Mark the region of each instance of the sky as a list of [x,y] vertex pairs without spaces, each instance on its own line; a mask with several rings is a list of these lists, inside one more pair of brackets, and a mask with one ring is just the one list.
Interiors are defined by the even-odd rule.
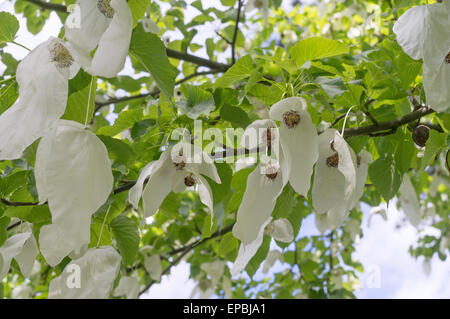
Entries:
[[[367,224],[370,207],[363,206],[364,214],[362,228],[364,236],[358,241],[354,258],[362,263],[367,272],[360,276],[361,288],[356,291],[356,296],[360,298],[450,298],[450,257],[444,263],[435,256],[430,262],[431,270],[428,275],[422,259],[415,260],[408,253],[409,246],[417,240],[417,230],[407,223],[399,229],[395,225],[403,222],[404,216],[392,203],[387,211],[388,220],[384,221],[380,216],[376,216],[372,219],[370,229]],[[172,268],[171,274],[163,277],[161,283],[153,285],[149,292],[141,297],[146,298],[189,298],[196,284],[189,276],[189,264],[182,262],[177,266]],[[45,40],[50,36],[57,36],[61,27],[61,22],[55,13],[51,13],[50,17],[43,29],[38,35],[32,35],[26,29],[26,20],[20,15],[16,15],[20,22],[20,28],[16,41],[32,49]],[[303,221],[299,236],[318,235],[319,233],[314,224],[313,216]],[[202,44],[205,38],[213,36],[215,25],[207,24],[200,31],[194,41]],[[27,54],[26,50],[10,43],[4,50],[20,60]],[[265,275],[259,270],[256,274],[256,278],[270,276],[284,267],[278,261],[269,273]],[[7,11],[14,14],[13,4],[8,1],[0,1],[0,11]],[[368,278],[375,273],[379,275],[379,288],[371,288]],[[213,6],[220,7],[220,2],[216,0],[204,1],[204,7]],[[129,60],[121,74],[129,74],[131,69]],[[171,33],[171,40],[182,38],[179,33]],[[189,18],[199,13],[187,10],[185,14]],[[4,66],[0,61],[0,74],[5,70]],[[289,8],[288,1],[283,1],[283,7]],[[432,229],[424,228],[424,232],[434,233]],[[201,50],[195,54],[206,55]],[[248,32],[256,32],[255,29]]]

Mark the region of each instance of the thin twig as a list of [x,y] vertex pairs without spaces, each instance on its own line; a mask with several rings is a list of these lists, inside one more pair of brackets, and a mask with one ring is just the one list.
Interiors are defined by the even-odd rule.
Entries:
[[[95,103],[96,107],[94,113],[98,112],[100,108],[101,108],[108,105],[120,103],[132,100],[149,97],[149,96],[156,97],[160,94],[160,89],[156,89],[152,91],[152,92],[139,94],[137,95],[127,96],[119,98],[113,98],[103,102],[97,102]],[[211,71],[196,72],[185,77],[185,78],[181,79],[174,84],[178,85],[183,83],[197,76],[213,74],[221,72],[222,71],[213,70],[209,70]]]
[[68,13],[67,8],[66,6],[60,4],[56,4],[49,2],[37,0],[25,0],[28,2],[36,5],[42,8],[43,9],[56,11],[64,13]]
[[242,6],[243,6],[243,2],[242,0],[238,0],[238,5],[237,14],[235,22],[235,27],[233,35],[233,38],[231,42],[232,59],[232,63],[233,65],[236,61],[236,54],[235,49],[237,38],[237,37],[239,30],[239,24]]

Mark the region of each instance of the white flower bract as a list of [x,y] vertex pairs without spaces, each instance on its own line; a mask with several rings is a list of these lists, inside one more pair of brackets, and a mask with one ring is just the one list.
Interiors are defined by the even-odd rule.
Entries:
[[57,38],[51,37],[34,49],[19,63],[16,73],[16,77],[19,88],[19,99],[0,116],[0,160],[8,160],[20,158],[24,150],[36,140],[45,134],[65,112],[68,95],[68,80],[78,72],[79,67],[72,57],[73,51],[68,44]]
[[420,206],[415,189],[414,188],[408,175],[406,172],[403,176],[403,179],[399,189],[400,194],[399,199],[401,207],[407,218],[410,223],[415,227],[419,226],[421,219],[421,213]]
[[[66,37],[76,51],[76,58],[84,69],[90,74],[94,76],[100,76],[108,78],[116,76],[123,68],[130,44],[133,25],[133,21],[132,14],[126,0],[111,0],[110,2],[102,0],[78,0],[77,3],[80,7],[81,15],[81,26],[65,24]],[[90,57],[90,52],[96,49],[93,58]],[[75,10],[72,15],[79,13]],[[69,15],[68,21],[72,21]]]
[[[307,103],[303,98],[297,97],[291,97],[280,101],[272,106],[269,113],[272,120],[280,121],[280,140],[282,151],[286,161],[289,182],[296,192],[306,198],[310,185],[310,181],[313,171],[313,167],[318,158],[318,135],[315,127],[307,110]],[[294,116],[299,116],[299,120],[298,124],[286,122],[286,118],[291,112]]]
[[40,202],[47,201],[52,215],[52,224],[41,227],[39,242],[42,254],[50,265],[55,266],[66,256],[72,252],[79,253],[90,241],[90,233],[91,217],[106,200],[112,191],[113,183],[110,160],[105,146],[97,136],[77,122],[60,120],[56,126],[47,134],[41,140],[37,150],[35,170],[36,184]]
[[15,259],[18,263],[23,275],[26,277],[30,275],[33,265],[38,254],[36,241],[33,234],[30,232],[24,232],[12,236],[7,239],[0,248],[0,281],[6,276],[9,271],[10,266],[12,259]]
[[[142,171],[135,185],[129,190],[129,201],[137,210],[139,206],[139,201],[141,197],[143,198],[144,214],[145,219],[155,214],[166,196],[172,191],[176,193],[180,193],[188,187],[197,185],[198,192],[201,202],[207,206],[213,219],[213,201],[212,192],[208,183],[202,175],[206,176],[217,183],[221,183],[219,175],[211,157],[207,154],[198,146],[183,142],[181,142],[176,145],[169,147],[162,153],[159,159],[148,164]],[[148,178],[148,181],[144,188],[144,183]]]
[[333,229],[341,225],[348,214],[349,209],[355,204],[356,172],[357,159],[350,147],[336,129],[328,129],[319,136],[319,158],[315,170],[314,181],[311,194],[313,207],[316,214],[316,225],[322,233],[326,229]]
[[398,42],[406,53],[413,59],[423,59],[423,83],[428,104],[436,111],[441,112],[448,110],[450,103],[450,92],[449,88],[450,78],[450,64],[447,60],[450,52],[450,0],[445,0],[441,3],[414,7],[406,11],[398,20],[395,24],[393,30],[397,37]]
[[61,275],[53,279],[50,283],[48,295],[50,299],[104,299],[108,298],[113,286],[114,281],[119,272],[120,268],[121,257],[113,247],[109,246],[102,246],[104,247],[90,249],[81,257],[70,262],[64,269]]

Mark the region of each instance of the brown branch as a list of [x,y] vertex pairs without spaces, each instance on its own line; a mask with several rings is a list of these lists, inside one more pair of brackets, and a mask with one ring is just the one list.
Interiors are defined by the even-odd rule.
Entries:
[[394,130],[401,126],[417,120],[426,115],[434,113],[435,111],[427,107],[422,107],[422,108],[407,114],[399,118],[390,121],[380,122],[376,126],[375,124],[361,127],[348,128],[344,130],[344,136],[348,137],[352,136],[369,135],[369,136],[374,133],[380,133],[384,131],[390,131],[385,133],[387,135],[392,134],[395,132]]
[[[1,203],[2,203],[7,206],[17,207],[24,206],[37,206],[41,204],[38,202],[12,202],[2,198],[0,199]],[[47,203],[42,204],[43,205]]]
[[[137,95],[127,96],[119,98],[113,98],[103,102],[95,102],[96,107],[94,113],[98,112],[100,108],[111,104],[121,103],[124,102],[137,99],[149,97],[149,96],[156,97],[160,94],[160,89],[156,89],[151,92],[139,94]],[[185,78],[181,79],[174,84],[178,85],[183,83],[197,76],[213,74],[221,72],[222,71],[213,70],[209,70],[211,71],[196,72],[185,77]]]
[[229,65],[202,58],[188,53],[174,50],[167,48],[167,50],[166,48],[167,56],[173,58],[193,63],[202,66],[210,68],[210,69],[224,72],[225,71],[230,67]]
[[236,61],[236,54],[235,49],[237,38],[238,33],[239,29],[239,24],[242,6],[243,6],[243,0],[238,0],[238,5],[237,14],[235,22],[235,27],[233,35],[233,38],[231,42],[232,58],[232,63],[233,65]]
[[17,227],[22,224],[22,221],[18,221],[12,224],[7,227],[7,231],[11,230]]
[[56,4],[49,2],[37,0],[24,0],[30,3],[34,4],[46,10],[51,10],[60,12],[64,13],[68,13],[67,8],[66,6],[60,4]]
[[368,106],[376,100],[373,99],[369,99],[364,105],[364,111],[363,111],[366,116],[371,120],[374,125],[378,125],[378,122],[369,111]]

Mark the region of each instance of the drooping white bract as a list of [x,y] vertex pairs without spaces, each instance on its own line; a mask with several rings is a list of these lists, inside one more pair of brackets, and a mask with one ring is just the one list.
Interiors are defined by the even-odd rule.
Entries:
[[113,178],[111,170],[111,165],[106,148],[99,138],[79,123],[71,121],[60,120],[54,128],[42,138],[37,150],[35,169],[36,184],[40,202],[47,201],[52,215],[52,224],[41,227],[39,240],[41,252],[50,266],[55,266],[66,256],[73,252],[78,254],[90,243],[90,231],[91,217],[106,200],[111,192],[113,185]]
[[119,272],[120,268],[121,257],[113,247],[109,246],[89,249],[83,256],[70,262],[64,269],[61,275],[55,278],[49,283],[49,299],[103,299],[108,298],[113,286],[114,281]]
[[[353,208],[359,207],[360,198],[361,198],[364,192],[368,171],[368,165],[373,161],[371,154],[365,150],[362,150],[356,157],[356,184],[354,193],[352,209]],[[353,154],[353,151],[350,147],[350,149]]]
[[237,220],[232,230],[233,236],[239,239],[245,246],[249,245],[256,240],[263,224],[264,224],[271,215],[276,203],[276,199],[282,191],[284,186],[282,172],[279,165],[266,165],[260,162],[253,172],[249,174],[247,181],[246,188],[242,201],[237,213]]
[[350,147],[336,129],[328,129],[319,136],[319,158],[315,170],[314,182],[312,188],[312,202],[316,215],[316,225],[322,233],[327,229],[333,229],[341,225],[354,203],[355,189],[357,180],[356,177],[356,157]]
[[283,257],[282,256],[281,252],[278,250],[273,250],[269,252],[264,262],[262,272],[265,274],[267,274],[270,269],[274,265],[277,260],[279,260],[281,261]]
[[[142,195],[144,210],[144,217],[146,218],[155,214],[166,196],[172,191],[176,193],[180,193],[188,187],[197,186],[201,202],[207,206],[211,213],[211,218],[213,218],[213,201],[212,192],[208,183],[202,175],[205,175],[217,183],[221,183],[219,175],[211,157],[207,154],[198,146],[183,142],[180,142],[174,146],[168,147],[161,155],[159,159],[148,164],[142,171],[135,185],[129,192],[129,201],[137,210],[139,205],[139,201]],[[144,189],[144,183],[148,179],[147,184]]]
[[291,185],[298,194],[306,197],[310,187],[310,181],[313,171],[313,167],[318,158],[318,135],[315,127],[307,110],[307,103],[303,98],[297,97],[291,97],[280,101],[273,105],[270,110],[270,116],[272,120],[280,121],[280,140],[281,146],[286,162],[288,174],[288,179]]
[[423,83],[428,104],[436,111],[441,112],[448,110],[450,103],[450,92],[449,88],[450,78],[450,0],[445,0],[439,3],[414,7],[406,11],[398,20],[395,24],[393,30],[397,37],[398,42],[409,56],[414,59],[423,59]]
[[211,262],[201,264],[201,269],[205,271],[210,278],[213,287],[214,286],[215,287],[218,283],[220,279],[223,275],[225,270],[226,264],[227,263],[223,260],[218,259]]
[[127,299],[137,299],[139,294],[140,289],[140,285],[138,279],[135,278],[130,276],[125,276],[120,278],[119,284],[115,289],[113,295],[116,297],[126,296]]
[[8,109],[0,115],[0,160],[8,160],[20,158],[24,150],[36,140],[44,135],[47,130],[64,114],[68,96],[68,80],[78,72],[79,67],[73,58],[73,51],[68,44],[57,38],[50,37],[47,41],[43,42],[30,52],[18,65],[16,73],[16,78],[19,88],[19,96],[17,101]]
[[162,268],[161,259],[159,255],[153,255],[149,256],[147,254],[144,258],[144,266],[149,275],[153,280],[158,281],[161,279],[162,272]]
[[405,173],[401,184],[399,190],[400,194],[399,199],[401,207],[407,218],[410,223],[415,227],[419,226],[421,219],[421,213],[420,206],[416,192],[407,173]]
[[[68,21],[65,26],[65,36],[74,48],[76,52],[76,58],[84,69],[93,76],[114,77],[123,69],[126,57],[129,49],[133,24],[133,19],[129,6],[125,0],[78,0],[77,3],[81,9],[73,11],[66,21]],[[81,13],[80,26],[71,22],[75,20],[73,15]],[[90,55],[94,49],[96,49],[92,59]]]
[[282,219],[276,220],[271,224],[272,218],[273,217],[269,217],[262,225],[260,228],[256,239],[248,244],[241,243],[239,250],[238,255],[235,261],[231,270],[231,273],[233,277],[237,276],[244,270],[248,263],[253,257],[256,253],[263,242],[264,235],[267,235],[278,241],[288,243],[294,240],[292,225],[290,223],[287,219]]
[[6,240],[0,248],[0,281],[6,276],[9,271],[10,266],[12,259],[15,259],[19,265],[22,273],[25,277],[29,276],[38,253],[36,241],[31,231],[13,235]]

